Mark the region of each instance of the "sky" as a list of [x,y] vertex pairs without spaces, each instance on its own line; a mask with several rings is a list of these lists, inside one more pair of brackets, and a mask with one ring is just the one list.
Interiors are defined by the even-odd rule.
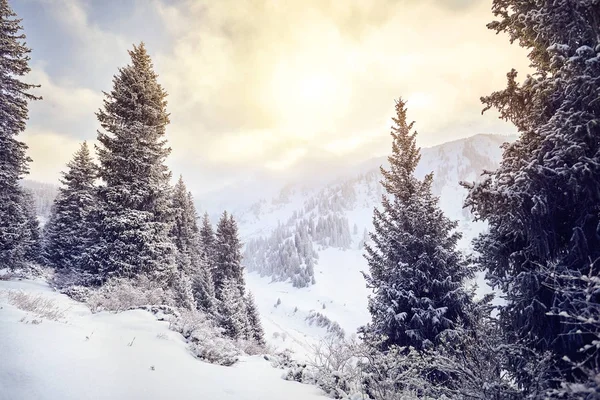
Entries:
[[409,118],[415,121],[420,146],[430,146],[480,133],[508,134],[516,132],[511,125],[500,120],[496,112],[481,113],[480,97],[505,87],[506,74],[512,67],[525,74],[528,64],[525,51],[485,26],[493,19],[490,0],[58,0],[8,0],[22,20],[31,54],[32,71],[25,80],[42,86],[34,92],[44,100],[32,103],[27,131],[23,135],[32,159],[30,179],[56,183],[66,164],[83,140],[94,143],[99,126],[94,113],[102,106],[103,92],[112,89],[112,78],[129,60],[127,49],[144,40],[168,97],[171,124],[166,129],[172,152],[167,162],[177,178],[181,173],[192,192],[201,195],[239,184],[251,176],[299,176],[326,168],[339,168],[389,153],[391,142],[389,134],[395,99],[401,96],[408,101]]

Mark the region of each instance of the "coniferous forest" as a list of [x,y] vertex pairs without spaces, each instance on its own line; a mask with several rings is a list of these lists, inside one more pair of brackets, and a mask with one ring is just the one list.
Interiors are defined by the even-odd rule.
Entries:
[[[321,217],[298,215],[266,236],[243,244],[235,215],[224,210],[214,226],[207,212],[200,216],[183,176],[173,176],[166,162],[172,150],[166,138],[172,111],[168,107],[167,94],[144,42],[131,46],[128,64],[118,67],[97,108],[97,144],[82,143],[63,170],[58,192],[43,227],[38,221],[34,197],[22,184],[32,160],[20,135],[26,131],[30,103],[46,101],[35,94],[38,85],[28,79],[30,56],[21,22],[8,0],[0,0],[0,270],[15,278],[44,277],[55,290],[89,306],[93,312],[121,312],[141,308],[169,322],[170,329],[181,334],[195,357],[207,362],[230,366],[246,355],[261,355],[284,371],[284,379],[316,385],[331,397],[341,399],[600,399],[600,2],[596,0],[525,1],[492,0],[488,28],[526,50],[532,72],[526,76],[507,70],[506,88],[480,94],[483,111],[494,110],[517,129],[517,140],[503,145],[499,168],[481,171],[477,182],[460,182],[467,194],[464,208],[488,228],[471,243],[475,252],[466,254],[458,245],[462,235],[458,222],[446,216],[433,189],[435,174],[416,175],[421,156],[417,132],[419,121],[412,122],[410,104],[398,93],[391,128],[391,147],[386,165],[381,167],[381,202],[373,211],[371,232],[359,232],[368,268],[363,273],[365,285],[372,291],[367,303],[371,320],[350,336],[327,317],[325,302],[321,311],[311,310],[310,321],[334,333],[315,345],[312,361],[297,360],[288,353],[278,353],[269,346],[255,298],[247,286],[245,268],[307,292],[320,278],[315,268],[321,248],[349,249],[358,230],[329,203]],[[469,282],[480,272],[494,292],[478,297]]]

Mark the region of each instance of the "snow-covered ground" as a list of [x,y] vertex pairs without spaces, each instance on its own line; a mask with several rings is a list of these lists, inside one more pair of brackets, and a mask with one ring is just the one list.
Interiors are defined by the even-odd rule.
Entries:
[[[183,336],[168,329],[168,323],[159,321],[149,312],[138,310],[119,313],[103,313],[92,314],[86,306],[52,290],[43,281],[0,281],[0,400],[89,399],[200,399],[271,400],[290,399],[315,400],[324,398],[316,387],[282,380],[282,370],[273,368],[269,362],[258,356],[244,358],[231,368],[204,363],[188,352]],[[35,312],[23,311],[9,301],[9,291],[23,291],[24,295],[50,302],[44,305],[45,309],[59,315],[58,321],[41,317]]]
[[[294,288],[289,282],[271,282],[270,277],[261,277],[255,273],[246,274],[247,284],[254,294],[260,313],[267,341],[278,350],[289,349],[295,351],[295,358],[302,359],[310,356],[311,348],[319,339],[327,335],[326,329],[309,324],[306,319],[311,310],[321,313],[339,324],[348,335],[356,333],[358,327],[368,322],[370,318],[367,308],[367,297],[369,293],[361,273],[366,267],[361,250],[346,250],[327,248],[319,253],[319,262],[315,267],[316,284],[305,288]],[[276,306],[278,299],[282,302]]]

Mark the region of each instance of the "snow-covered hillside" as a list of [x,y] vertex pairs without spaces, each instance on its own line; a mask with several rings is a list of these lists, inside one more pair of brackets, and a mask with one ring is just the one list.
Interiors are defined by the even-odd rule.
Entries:
[[[351,226],[356,223],[361,234],[364,227],[370,227],[373,207],[380,203],[381,193],[379,167],[387,165],[387,160],[384,157],[349,166],[344,173],[334,175],[324,184],[300,182],[286,185],[272,198],[263,198],[256,202],[246,205],[239,201],[234,212],[240,226],[240,232],[244,241],[259,236],[266,236],[280,224],[288,224],[295,214],[302,214],[317,208],[325,215],[330,211],[341,212],[348,216]],[[445,213],[452,219],[470,221],[469,214],[461,207],[467,192],[460,186],[459,181],[476,181],[485,169],[493,169],[497,166],[502,154],[501,145],[505,142],[514,140],[514,136],[487,135],[482,134],[471,137],[442,144],[434,147],[421,149],[421,161],[416,172],[419,178],[430,172],[434,172],[434,193],[440,196],[441,205]]]
[[[247,244],[245,258],[248,285],[255,294],[267,332],[267,339],[281,347],[288,347],[302,351],[310,348],[311,342],[329,333],[326,326],[320,328],[313,322],[315,313],[321,314],[349,334],[368,321],[367,302],[368,291],[361,272],[368,269],[361,249],[371,225],[373,208],[380,204],[382,192],[379,167],[386,164],[385,158],[379,158],[351,167],[341,176],[335,177],[330,183],[317,185],[297,184],[285,186],[273,199],[263,199],[236,212],[243,240]],[[434,172],[434,193],[440,196],[441,207],[450,218],[458,220],[463,236],[460,246],[468,251],[472,239],[485,228],[484,224],[474,221],[462,205],[467,193],[458,182],[477,180],[484,169],[495,169],[502,155],[501,144],[514,138],[494,135],[478,135],[473,137],[422,150],[422,158],[417,173],[421,177],[430,172]],[[478,277],[479,293],[487,291],[482,277]],[[313,273],[314,284],[305,278],[308,273]],[[313,251],[316,255],[309,258]]]
[[[297,357],[305,357],[316,340],[328,334],[338,326],[348,335],[368,321],[367,300],[368,293],[361,271],[368,269],[361,250],[371,225],[373,208],[379,205],[382,193],[379,167],[386,164],[386,158],[378,158],[347,166],[344,171],[325,171],[319,176],[292,182],[268,181],[262,175],[260,185],[266,190],[256,191],[257,181],[245,182],[244,187],[225,191],[206,202],[201,198],[199,203],[213,203],[213,208],[200,208],[212,215],[219,215],[225,205],[234,212],[246,250],[245,259],[248,286],[254,294],[260,310],[268,341],[280,349],[289,348],[297,351]],[[481,223],[475,223],[462,205],[466,192],[458,182],[477,180],[484,169],[494,169],[501,158],[501,144],[515,137],[491,135],[478,135],[421,150],[422,156],[417,173],[421,177],[430,172],[434,172],[434,193],[440,196],[441,207],[448,216],[459,221],[459,228],[463,233],[462,247],[467,250],[472,239],[486,227]],[[27,182],[27,186],[33,190],[41,211],[49,209],[49,200],[56,190],[55,186]],[[480,276],[478,282],[481,293],[487,289]],[[241,190],[249,192],[247,196],[232,196]],[[259,193],[265,197],[256,201]],[[279,191],[272,188],[281,187]]]
[[[195,359],[187,349],[182,335],[168,329],[168,323],[159,321],[148,311],[134,310],[115,314],[104,312],[92,314],[86,306],[52,290],[42,281],[0,281],[0,400],[35,399],[41,400],[120,399],[142,400],[161,399],[202,399],[269,400],[290,399],[315,400],[324,398],[316,387],[281,379],[282,370],[273,368],[270,363],[261,357],[246,357],[232,367],[213,365]],[[36,304],[35,311],[23,311],[25,302],[19,295],[24,296]]]

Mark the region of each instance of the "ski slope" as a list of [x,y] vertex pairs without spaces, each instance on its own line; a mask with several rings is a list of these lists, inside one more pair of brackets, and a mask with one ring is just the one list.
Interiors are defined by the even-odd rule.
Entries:
[[[272,367],[269,362],[258,356],[244,358],[232,368],[208,364],[194,358],[188,351],[183,336],[168,329],[168,323],[159,321],[149,312],[137,310],[114,314],[105,312],[92,314],[86,306],[52,290],[42,281],[0,281],[0,400],[23,400],[142,399],[276,400],[284,399],[311,400],[325,399],[316,387],[283,380],[283,371]],[[50,302],[46,309],[50,308],[62,315],[55,321],[40,317],[34,312],[25,312],[9,302],[9,291],[22,291],[28,296]]]

